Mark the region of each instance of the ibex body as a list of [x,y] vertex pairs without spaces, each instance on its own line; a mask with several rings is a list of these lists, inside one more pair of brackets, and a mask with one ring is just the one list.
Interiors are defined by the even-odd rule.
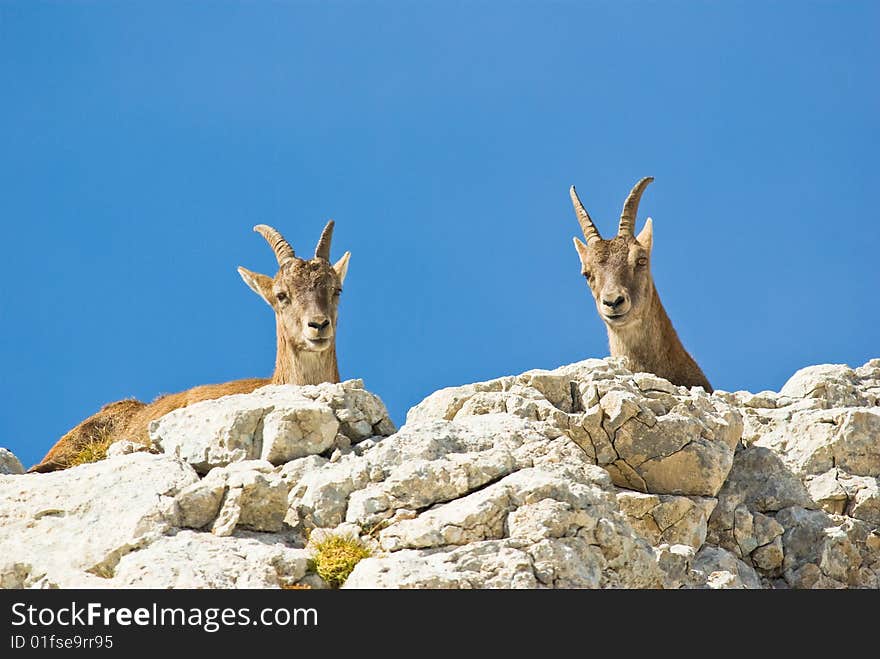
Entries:
[[253,228],[265,238],[274,251],[279,267],[274,278],[242,268],[237,269],[245,282],[270,305],[275,313],[277,342],[275,370],[271,379],[255,378],[195,387],[186,391],[163,396],[148,404],[132,399],[109,404],[64,435],[30,472],[50,472],[70,466],[72,457],[88,444],[97,441],[111,442],[127,439],[145,444],[149,444],[148,427],[150,422],[176,409],[201,401],[239,393],[248,393],[269,383],[303,385],[340,381],[335,346],[339,299],[351,254],[347,252],[332,266],[329,260],[334,223],[332,219],[324,228],[313,259],[297,258],[293,249],[280,233],[265,224]]
[[625,357],[631,371],[653,373],[677,385],[702,387],[708,392],[714,391],[699,366],[683,346],[659,298],[650,270],[653,233],[652,220],[648,218],[642,231],[635,237],[634,232],[637,211],[642,194],[653,178],[648,176],[639,181],[631,191],[623,207],[617,237],[604,241],[572,185],[570,194],[586,243],[574,237],[574,243],[581,262],[582,270],[595,301],[598,312],[607,329],[611,355]]

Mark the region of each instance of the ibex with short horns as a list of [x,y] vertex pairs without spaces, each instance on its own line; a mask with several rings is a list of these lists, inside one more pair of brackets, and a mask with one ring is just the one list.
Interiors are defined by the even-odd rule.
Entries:
[[331,219],[323,230],[313,258],[308,260],[296,257],[293,248],[275,229],[266,225],[259,225],[253,228],[264,237],[273,249],[280,268],[274,278],[239,267],[238,272],[246,283],[271,306],[276,316],[277,349],[275,369],[271,382],[278,384],[314,384],[339,381],[335,342],[339,298],[347,271],[350,253],[346,252],[334,265],[330,265],[330,247],[334,225]]
[[275,276],[271,277],[238,267],[239,273],[246,283],[272,307],[276,317],[277,350],[274,374],[271,379],[256,378],[196,387],[183,392],[161,396],[148,405],[133,399],[108,404],[64,435],[30,472],[48,472],[73,466],[83,448],[96,442],[108,444],[125,438],[149,445],[148,427],[150,422],[176,409],[198,402],[238,393],[249,393],[266,384],[288,384],[303,385],[339,381],[335,342],[339,300],[351,253],[347,252],[334,264],[330,264],[330,249],[334,225],[332,220],[325,226],[312,259],[298,258],[290,245],[278,231],[267,225],[254,226],[254,230],[264,237],[274,251],[279,268]]
[[655,179],[647,177],[636,183],[624,203],[617,234],[613,239],[604,240],[577,195],[574,185],[570,189],[570,197],[587,244],[575,237],[574,244],[580,259],[582,270],[595,301],[600,317],[606,325],[611,355],[626,357],[631,371],[653,373],[677,385],[703,387],[708,393],[714,391],[701,369],[683,346],[659,298],[650,270],[653,231],[651,218],[647,219],[644,228],[635,236],[635,223],[640,200],[645,189]]

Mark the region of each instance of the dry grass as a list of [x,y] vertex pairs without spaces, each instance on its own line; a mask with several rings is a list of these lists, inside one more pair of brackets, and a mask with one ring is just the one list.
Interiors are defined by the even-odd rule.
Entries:
[[359,561],[372,555],[372,551],[359,538],[339,535],[329,535],[312,545],[314,563],[317,574],[333,588],[338,588],[343,584]]
[[80,447],[78,451],[72,455],[68,462],[68,467],[74,467],[79,465],[97,462],[106,458],[107,451],[112,442],[110,432],[100,432],[92,440]]

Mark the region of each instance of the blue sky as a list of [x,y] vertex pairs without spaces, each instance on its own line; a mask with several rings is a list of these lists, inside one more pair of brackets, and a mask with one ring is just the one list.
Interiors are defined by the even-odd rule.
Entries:
[[574,183],[602,232],[613,233],[624,196],[642,175],[657,177],[644,196],[637,229],[649,214],[655,221],[653,272],[662,298],[682,339],[717,389],[778,389],[799,366],[827,362],[861,363],[880,354],[880,328],[876,151],[880,110],[878,2],[304,2],[50,2],[0,1],[0,213],[4,247],[0,267],[0,442],[32,465],[60,435],[107,402],[134,395],[144,400],[199,384],[270,374],[275,360],[272,311],[238,278],[237,265],[274,275],[275,259],[252,225],[273,224],[302,252],[310,252],[327,218],[337,219],[333,256],[353,251],[341,306],[338,345],[342,378],[362,377],[402,424],[407,409],[437,388],[608,355],[606,334],[583,282],[571,237],[580,233],[566,191]]

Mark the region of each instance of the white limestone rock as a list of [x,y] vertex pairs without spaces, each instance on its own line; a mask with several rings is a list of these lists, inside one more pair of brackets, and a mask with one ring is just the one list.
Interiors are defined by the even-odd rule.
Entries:
[[197,481],[197,475],[189,465],[170,456],[135,453],[47,474],[30,474],[26,476],[0,476],[0,582],[0,586],[18,588],[38,585],[68,587],[96,586],[104,578],[111,575],[118,561],[126,554],[152,542],[181,523],[173,498],[178,492]]
[[0,448],[0,475],[12,475],[25,473],[24,467],[17,457],[10,451],[4,448]]
[[115,588],[273,588],[295,585],[306,576],[309,558],[306,549],[288,547],[284,538],[265,534],[256,534],[240,537],[218,537],[211,534],[184,530],[173,535],[163,537],[143,549],[129,553],[120,560],[107,586]]
[[676,386],[650,373],[629,373],[621,359],[592,359],[551,370],[538,370],[435,392],[410,411],[407,425],[396,432],[379,400],[357,381],[304,387],[269,386],[250,394],[209,401],[173,412],[154,423],[154,440],[165,454],[127,453],[124,446],[100,462],[50,474],[0,476],[0,587],[237,587],[327,586],[309,567],[307,541],[331,532],[359,536],[374,552],[352,571],[345,588],[424,588],[880,588],[880,433],[880,359],[854,369],[833,364],[802,370],[779,392],[706,392]]
[[305,456],[321,454],[337,445],[337,434],[345,435],[352,444],[374,435],[387,435],[395,430],[380,399],[364,390],[361,380],[351,380],[342,383],[301,386],[287,385],[268,385],[248,394],[238,394],[200,402],[171,412],[150,424],[150,437],[162,451],[187,460],[201,475],[213,468],[244,460],[261,459],[277,465]]
[[230,535],[238,528],[270,532],[282,531],[287,510],[287,501],[289,482],[273,469],[271,463],[259,460],[236,462],[224,468],[214,468],[204,478],[178,493],[176,500],[181,516],[181,526],[198,529],[212,525],[212,532],[216,535]]

